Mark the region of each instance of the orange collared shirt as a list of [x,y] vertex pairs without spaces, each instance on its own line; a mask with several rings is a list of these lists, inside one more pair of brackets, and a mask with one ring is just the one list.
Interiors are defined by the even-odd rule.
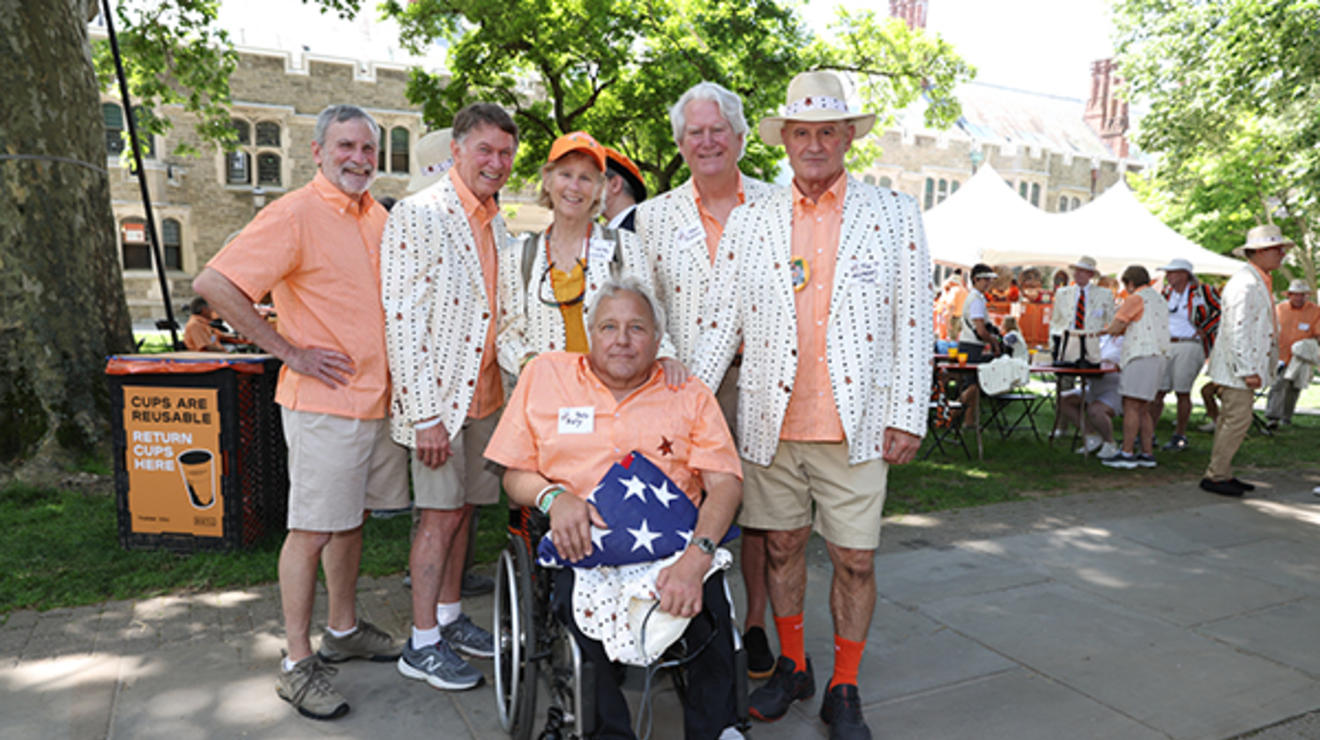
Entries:
[[184,329],[184,345],[190,351],[224,351],[223,345],[221,346],[215,330],[211,326],[209,320],[199,314],[192,314],[186,323]]
[[389,404],[389,379],[385,346],[383,307],[380,296],[380,245],[387,213],[368,193],[356,200],[341,191],[318,171],[312,182],[289,193],[262,209],[255,219],[207,264],[225,277],[254,302],[270,292],[279,318],[279,330],[294,346],[333,349],[350,357],[355,369],[346,386],[332,388],[317,380],[282,367],[276,395],[277,403],[294,410],[366,419],[384,418]]
[[550,351],[539,355],[524,368],[484,455],[488,459],[509,468],[533,471],[562,484],[577,496],[586,498],[610,466],[634,450],[641,451],[699,506],[702,486],[699,471],[729,473],[741,478],[741,466],[734,444],[714,395],[701,381],[691,377],[682,389],[670,390],[665,384],[662,370],[657,362],[648,380],[621,401],[594,375],[587,355]]
[[841,228],[842,210],[847,178],[841,174],[815,204],[803,195],[795,182],[793,186],[792,257],[805,262],[805,284],[795,292],[798,348],[796,375],[780,434],[782,440],[837,442],[846,439],[833,394],[826,354],[830,304]]
[[1130,324],[1140,319],[1144,314],[1144,302],[1139,295],[1133,294],[1126,298],[1117,310],[1115,314],[1115,318]]
[[474,396],[468,411],[468,417],[479,419],[490,415],[499,409],[504,400],[502,383],[498,368],[495,341],[496,330],[498,259],[491,223],[499,211],[498,206],[492,198],[480,202],[457,174],[456,169],[450,168],[449,176],[466,214],[474,238],[481,267],[488,304],[489,321]]
[[[703,204],[700,193],[694,181],[693,186],[694,198],[704,231],[710,260],[713,265],[717,248],[722,235],[724,226]],[[745,199],[741,172],[738,176],[737,198],[739,205],[745,203]]]
[[1320,338],[1320,306],[1309,301],[1305,302],[1301,309],[1293,309],[1286,299],[1276,305],[1276,319],[1279,330],[1279,360],[1284,363],[1291,361],[1292,343],[1307,338]]

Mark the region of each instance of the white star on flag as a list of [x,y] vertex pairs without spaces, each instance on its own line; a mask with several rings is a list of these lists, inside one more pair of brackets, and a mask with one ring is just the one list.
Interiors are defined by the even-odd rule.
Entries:
[[628,489],[622,499],[626,501],[629,498],[635,496],[644,503],[646,501],[645,494],[646,484],[635,475],[627,479],[619,481]]
[[679,494],[671,492],[667,481],[662,481],[660,486],[651,485],[650,488],[654,496],[668,509],[670,502],[677,498]]
[[641,527],[637,529],[629,528],[626,530],[635,538],[632,550],[634,551],[644,547],[649,552],[654,553],[652,542],[661,536],[661,533],[649,530],[647,521],[644,518],[641,523]]
[[675,533],[686,543],[690,543],[692,537],[694,533],[694,530],[679,530]]
[[603,541],[604,537],[610,534],[612,530],[608,529],[603,529],[596,526],[592,525],[590,529],[590,535],[593,545],[596,550],[603,550]]

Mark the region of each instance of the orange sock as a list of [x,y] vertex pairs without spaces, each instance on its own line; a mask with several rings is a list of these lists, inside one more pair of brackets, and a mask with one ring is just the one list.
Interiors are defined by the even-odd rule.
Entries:
[[845,684],[856,685],[859,666],[865,645],[865,641],[857,642],[848,640],[836,634],[834,638],[834,669],[833,676],[827,690],[839,684]]
[[793,661],[797,671],[805,670],[804,624],[803,613],[787,617],[774,616],[774,620],[780,643],[781,655]]

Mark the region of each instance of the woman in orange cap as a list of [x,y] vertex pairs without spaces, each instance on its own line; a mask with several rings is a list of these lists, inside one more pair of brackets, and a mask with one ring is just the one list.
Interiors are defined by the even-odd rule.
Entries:
[[[543,231],[502,252],[500,276],[500,319],[497,346],[501,368],[516,377],[525,363],[541,352],[553,351],[588,352],[586,313],[599,285],[609,276],[626,273],[638,278],[647,288],[653,290],[653,276],[639,243],[632,232],[605,228],[594,222],[601,209],[605,182],[606,150],[586,132],[576,131],[554,140],[546,163],[542,166],[539,203],[553,211],[553,222]],[[672,356],[672,345],[665,336],[659,351],[670,385],[680,384],[687,372]]]

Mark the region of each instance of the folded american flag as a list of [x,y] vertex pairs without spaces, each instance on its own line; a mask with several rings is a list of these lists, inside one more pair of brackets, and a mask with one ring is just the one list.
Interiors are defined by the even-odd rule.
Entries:
[[[593,548],[587,557],[574,564],[561,557],[548,533],[538,545],[538,560],[543,566],[587,568],[626,565],[659,560],[687,547],[698,518],[698,509],[678,486],[641,452],[633,451],[617,463],[613,464],[587,498],[597,509],[607,525],[607,530],[592,526],[591,535]],[[727,542],[741,534],[736,526],[731,526],[720,543]]]

